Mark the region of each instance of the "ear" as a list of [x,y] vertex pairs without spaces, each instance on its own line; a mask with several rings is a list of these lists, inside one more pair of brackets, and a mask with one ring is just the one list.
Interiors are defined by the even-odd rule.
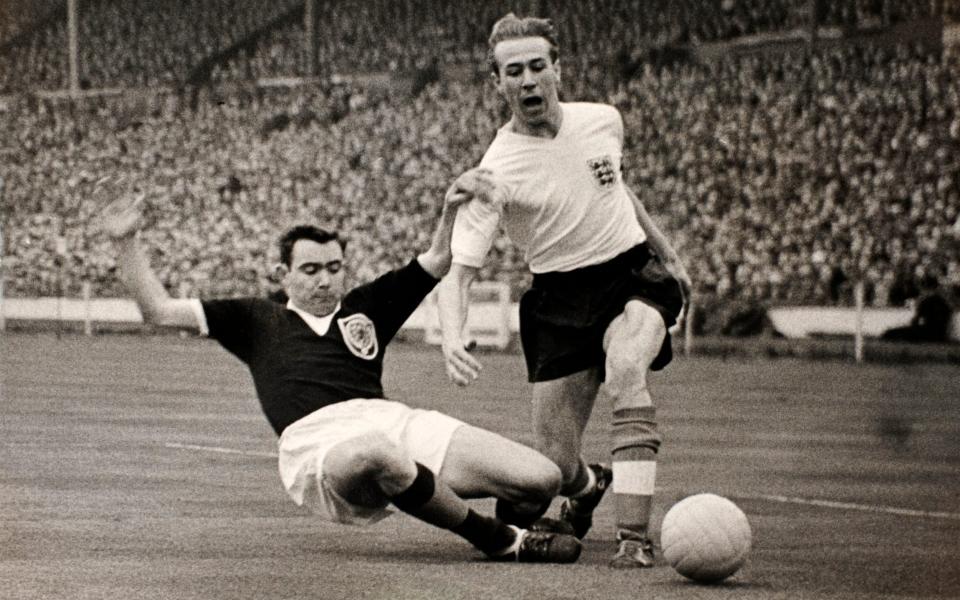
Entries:
[[490,81],[493,86],[499,94],[500,90],[500,79],[499,72],[492,72],[491,70],[489,77],[490,77]]
[[281,262],[274,265],[271,271],[271,279],[276,283],[281,283],[286,276],[289,272],[289,267]]
[[554,70],[555,70],[558,83],[560,83],[562,79],[562,77],[561,66],[559,58],[554,62]]

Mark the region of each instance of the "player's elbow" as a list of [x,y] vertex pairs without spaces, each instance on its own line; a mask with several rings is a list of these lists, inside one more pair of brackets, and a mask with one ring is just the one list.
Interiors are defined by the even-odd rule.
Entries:
[[448,273],[451,263],[451,257],[449,253],[431,248],[419,256],[418,260],[422,268],[429,274],[436,279],[440,280]]
[[154,300],[140,303],[140,309],[145,323],[154,326],[168,328],[186,328],[192,326],[191,320],[184,317],[184,311],[179,309],[175,302],[168,300]]
[[457,290],[468,288],[476,278],[478,268],[455,262],[453,262],[450,267],[447,275],[444,280],[445,284],[447,285],[448,289]]

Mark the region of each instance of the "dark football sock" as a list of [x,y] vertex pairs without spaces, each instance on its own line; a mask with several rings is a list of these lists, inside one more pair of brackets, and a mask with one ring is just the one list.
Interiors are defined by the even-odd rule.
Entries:
[[432,472],[421,464],[417,463],[417,476],[411,485],[404,491],[391,498],[391,502],[399,509],[419,519],[436,526],[449,529],[462,522],[468,509],[466,503],[458,496],[442,481],[438,481]]
[[520,510],[517,505],[502,499],[498,499],[496,503],[495,513],[497,518],[504,522],[524,529],[528,528],[545,514],[550,506],[549,502],[531,511]]
[[572,481],[561,489],[560,494],[572,498],[581,497],[592,492],[596,483],[596,479],[588,464],[581,457],[578,463],[578,469],[576,474]]
[[512,545],[516,538],[517,534],[515,530],[499,519],[478,514],[469,508],[465,521],[459,525],[450,529],[455,533],[463,537],[480,550],[489,555],[495,555]]
[[432,472],[417,462],[417,476],[412,484],[405,490],[391,499],[392,503],[399,509],[423,521],[448,530],[459,535],[488,555],[493,555],[510,546],[516,539],[516,532],[501,520],[476,514],[445,482],[436,478]]

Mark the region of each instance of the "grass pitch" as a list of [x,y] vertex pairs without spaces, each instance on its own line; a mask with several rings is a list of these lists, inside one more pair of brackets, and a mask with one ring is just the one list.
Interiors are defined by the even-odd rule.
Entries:
[[[211,341],[171,337],[4,335],[0,398],[0,599],[158,598],[483,599],[680,598],[960,598],[960,367],[953,365],[858,365],[836,361],[681,358],[651,380],[665,439],[659,462],[654,527],[674,500],[705,490],[730,497],[748,513],[755,544],[746,567],[720,586],[689,583],[666,566],[638,572],[614,571],[605,566],[614,549],[612,498],[603,500],[579,563],[566,566],[488,564],[461,539],[400,514],[366,530],[321,523],[286,499],[275,466],[275,437],[260,412],[244,366]],[[386,388],[392,398],[436,409],[529,443],[529,389],[517,354],[480,354],[485,370],[476,385],[462,391],[445,381],[438,349],[395,343],[386,362]],[[609,407],[600,403],[586,437],[585,455],[592,460],[609,460]],[[490,512],[493,502],[483,501],[476,508]]]

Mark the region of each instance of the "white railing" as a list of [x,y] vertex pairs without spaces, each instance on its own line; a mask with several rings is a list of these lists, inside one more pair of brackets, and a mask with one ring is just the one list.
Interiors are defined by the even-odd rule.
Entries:
[[[862,294],[858,293],[859,303],[853,307],[830,307],[798,306],[773,308],[766,313],[776,331],[788,338],[796,339],[824,335],[853,337],[855,358],[861,362],[865,339],[878,338],[888,329],[909,324],[914,313],[911,308],[865,308],[862,302]],[[0,332],[10,320],[81,323],[86,335],[93,335],[98,324],[138,324],[144,321],[134,300],[122,298],[92,298],[89,284],[85,284],[81,298],[5,298],[0,277]],[[498,282],[479,282],[471,286],[471,304],[464,335],[479,346],[506,349],[519,330],[519,314],[518,303],[511,301],[509,285]],[[439,345],[441,338],[435,290],[427,298],[404,324],[403,329],[422,332],[425,342]],[[672,331],[676,340],[683,339],[683,353],[689,355],[695,342],[689,323],[693,318],[693,307],[688,307],[688,316],[681,331]],[[953,341],[960,341],[960,313],[953,315],[949,336]]]

